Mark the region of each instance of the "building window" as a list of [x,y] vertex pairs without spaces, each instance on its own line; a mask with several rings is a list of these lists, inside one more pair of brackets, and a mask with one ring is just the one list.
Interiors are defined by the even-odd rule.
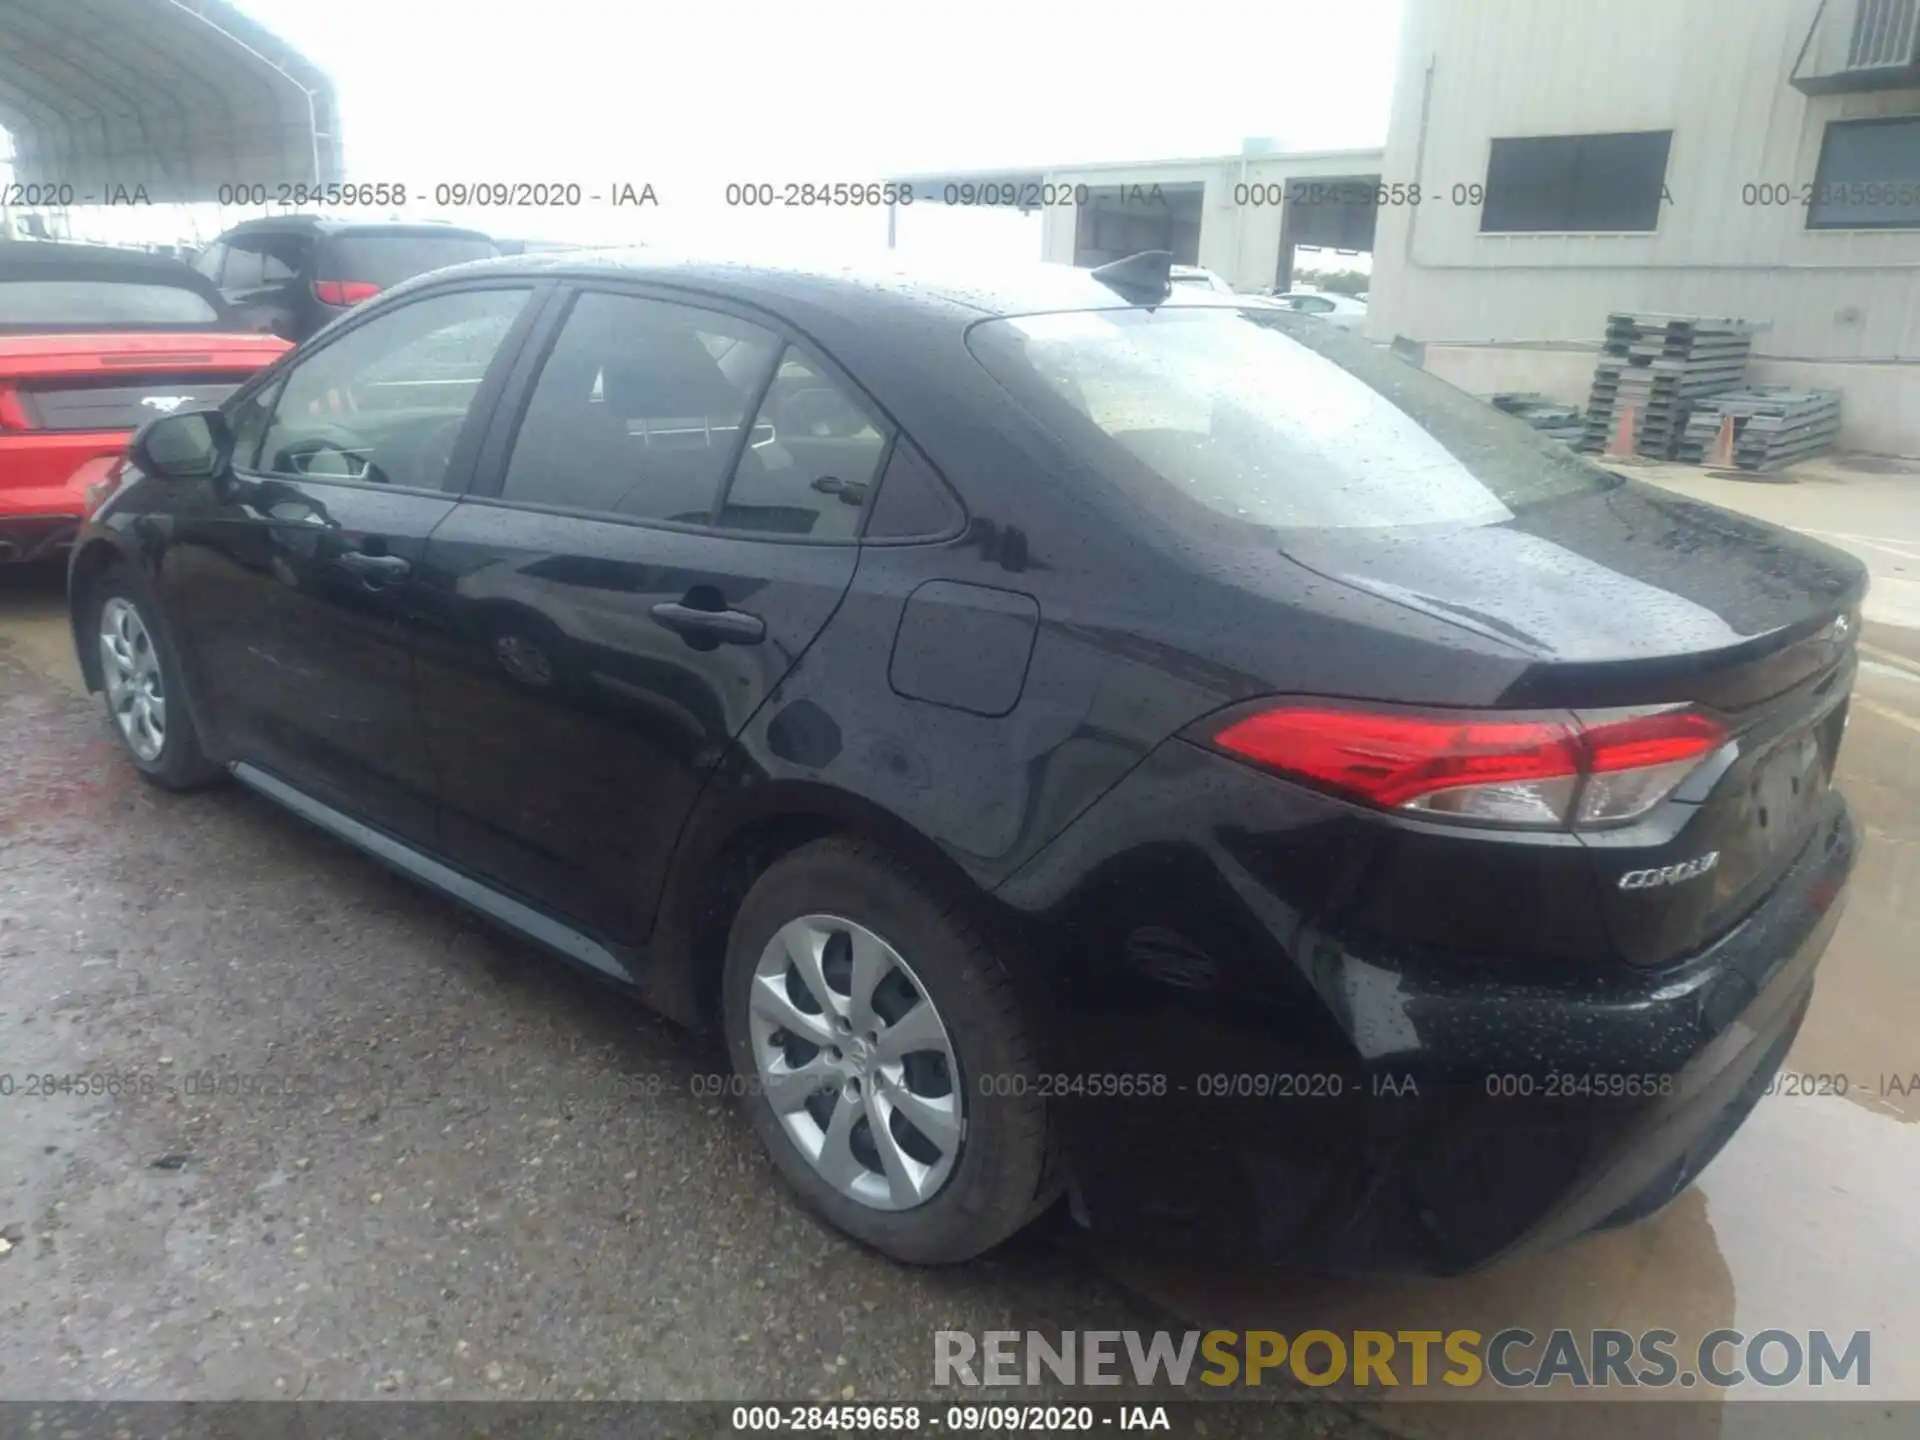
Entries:
[[1920,4],[1913,0],[1860,0],[1854,19],[1847,60],[1847,69],[1852,70],[1889,66],[1904,67],[1912,64],[1920,41]]
[[1920,115],[1892,119],[1834,122],[1827,125],[1816,177],[1807,202],[1807,228],[1920,228]]
[[1672,131],[1492,139],[1480,229],[1485,233],[1546,232],[1645,232],[1657,229]]

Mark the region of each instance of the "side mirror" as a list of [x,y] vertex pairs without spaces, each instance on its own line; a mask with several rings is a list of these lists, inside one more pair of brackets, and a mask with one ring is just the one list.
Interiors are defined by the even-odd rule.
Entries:
[[216,410],[196,410],[170,414],[149,422],[133,437],[130,447],[135,464],[146,474],[167,479],[192,479],[212,477],[224,467],[230,448],[230,435],[223,416]]

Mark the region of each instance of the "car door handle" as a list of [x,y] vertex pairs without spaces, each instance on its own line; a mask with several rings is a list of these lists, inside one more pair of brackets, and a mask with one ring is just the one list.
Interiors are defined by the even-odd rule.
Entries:
[[766,627],[761,617],[743,611],[702,609],[675,602],[663,602],[652,607],[650,612],[656,623],[685,637],[737,644],[756,644],[764,640]]
[[410,562],[398,556],[369,554],[358,551],[346,551],[338,557],[341,565],[370,583],[383,583],[404,578],[410,571]]

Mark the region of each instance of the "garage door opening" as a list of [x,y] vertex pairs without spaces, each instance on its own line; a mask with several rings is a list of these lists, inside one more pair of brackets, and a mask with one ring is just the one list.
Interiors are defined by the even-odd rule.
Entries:
[[1076,212],[1073,264],[1084,267],[1097,266],[1144,251],[1163,250],[1171,252],[1175,264],[1198,265],[1204,186],[1199,183],[1177,184],[1132,184],[1094,188]]
[[1379,176],[1375,174],[1288,181],[1274,280],[1274,293],[1285,293],[1300,287],[1318,287],[1314,277],[1346,271],[1370,272],[1377,216]]

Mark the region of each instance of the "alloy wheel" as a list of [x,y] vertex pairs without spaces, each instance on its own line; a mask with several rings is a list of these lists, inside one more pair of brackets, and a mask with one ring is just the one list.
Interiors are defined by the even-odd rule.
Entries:
[[844,918],[817,914],[796,918],[780,928],[765,947],[752,975],[748,1009],[749,1036],[763,1094],[789,1137],[819,1175],[842,1194],[875,1210],[911,1210],[935,1197],[951,1176],[965,1136],[966,1115],[961,1079],[948,1031],[921,982],[898,951],[873,931]]
[[122,596],[111,596],[101,610],[99,641],[108,707],[132,752],[142,761],[157,761],[166,742],[166,687],[160,660],[151,635],[135,605]]

